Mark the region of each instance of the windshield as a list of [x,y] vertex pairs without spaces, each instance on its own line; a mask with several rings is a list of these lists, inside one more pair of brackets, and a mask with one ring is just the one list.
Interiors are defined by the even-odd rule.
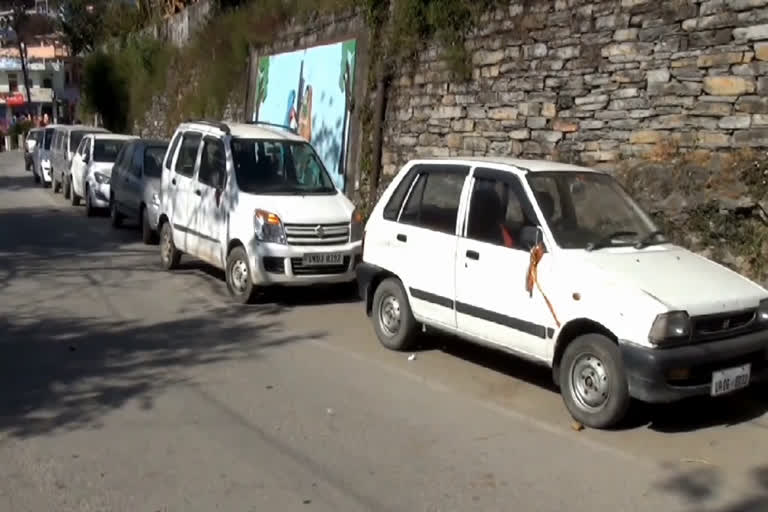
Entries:
[[167,146],[150,146],[146,148],[144,159],[144,176],[161,178],[161,164],[166,152]]
[[634,245],[641,241],[647,245],[660,242],[663,237],[654,235],[658,230],[652,221],[623,189],[613,177],[607,174],[588,172],[583,173],[571,172],[536,172],[527,174],[527,180],[533,191],[557,244],[564,249],[592,249],[600,247]]
[[303,142],[276,140],[262,140],[234,138],[230,141],[237,183],[241,191],[254,194],[336,194],[336,189],[319,158],[308,143]]
[[43,149],[44,148],[46,150],[50,150],[54,131],[53,129],[47,129],[46,131],[45,129]]
[[115,163],[114,162],[120,150],[127,141],[123,140],[98,139],[94,141],[93,156],[93,160],[97,162]]

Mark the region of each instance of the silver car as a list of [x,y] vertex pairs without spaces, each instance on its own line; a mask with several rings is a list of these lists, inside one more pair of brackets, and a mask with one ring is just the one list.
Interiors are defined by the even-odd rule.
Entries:
[[84,125],[60,125],[54,129],[54,134],[50,150],[52,191],[57,194],[63,185],[66,187],[65,179],[69,174],[72,158],[82,139],[85,135],[93,133],[110,133],[105,129],[97,127]]
[[157,241],[157,231],[161,172],[163,160],[169,141],[139,139],[128,142],[121,151],[112,170],[110,208],[113,227],[119,227],[125,218],[137,219],[141,227],[143,241],[148,244]]

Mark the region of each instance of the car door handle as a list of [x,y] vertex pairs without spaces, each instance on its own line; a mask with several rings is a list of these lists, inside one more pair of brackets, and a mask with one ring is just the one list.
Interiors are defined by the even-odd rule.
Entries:
[[195,193],[197,196],[201,196],[202,195],[202,191],[199,189],[195,191]]
[[466,253],[466,257],[473,260],[479,260],[479,254],[477,251],[471,250],[467,250]]
[[398,241],[403,242],[407,242],[407,236],[403,234],[396,234],[398,235],[396,237]]

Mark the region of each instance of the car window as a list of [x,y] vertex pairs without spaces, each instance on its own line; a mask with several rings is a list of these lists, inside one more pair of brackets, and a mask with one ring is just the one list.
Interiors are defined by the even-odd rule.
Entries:
[[182,132],[177,133],[172,142],[170,149],[167,153],[164,165],[169,170],[171,167],[172,160],[177,148],[182,135]]
[[76,154],[81,155],[81,157],[84,153],[85,141],[87,139],[83,138],[78,145],[76,149]]
[[99,139],[94,142],[93,157],[94,162],[114,163],[118,154],[126,142],[125,140],[111,139]]
[[495,179],[491,177],[482,177],[482,173],[476,172],[480,176],[475,178],[471,196],[466,235],[468,238],[482,242],[523,250],[531,249],[520,244],[522,228],[528,226],[537,226],[536,217],[518,178],[512,175],[506,176],[502,179]]
[[167,146],[150,146],[146,148],[144,155],[144,164],[143,168],[144,176],[159,178],[161,177],[161,163],[166,152]]
[[455,233],[461,193],[466,177],[467,172],[451,172],[447,169],[436,168],[420,174],[418,180],[412,189],[400,218],[400,222],[413,225],[440,232],[450,234]]
[[223,188],[226,181],[226,156],[223,141],[219,139],[210,137],[205,137],[198,176],[198,181],[203,184],[216,188]]
[[130,174],[131,174],[137,177],[141,177],[142,171],[144,147],[141,144],[137,143],[131,145],[128,156],[126,154],[125,167],[130,169]]
[[83,155],[87,157],[90,157],[92,143],[92,139],[88,138],[85,143],[83,151]]
[[183,176],[190,177],[194,176],[194,169],[200,144],[202,137],[201,133],[190,132],[186,132],[183,136],[181,143],[178,157],[176,163],[175,172]]
[[418,175],[419,168],[414,166],[408,173],[398,184],[383,210],[383,217],[387,220],[396,221],[401,209],[406,196],[412,185],[414,180]]
[[123,174],[127,165],[129,161],[129,157],[133,144],[129,143],[123,146],[119,152],[116,158],[115,163],[113,167],[113,173]]
[[54,129],[46,129],[44,135],[44,149],[46,150],[50,150],[51,148],[54,133]]
[[76,131],[70,132],[70,141],[68,150],[73,150],[78,147],[81,141],[88,132],[80,130]]

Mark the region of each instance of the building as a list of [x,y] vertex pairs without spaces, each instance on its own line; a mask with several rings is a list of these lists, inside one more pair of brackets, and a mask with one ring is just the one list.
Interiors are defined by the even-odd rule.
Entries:
[[[7,131],[11,124],[21,115],[28,116],[37,121],[60,122],[71,122],[79,99],[79,77],[77,61],[70,56],[60,34],[53,31],[44,34],[27,36],[27,40],[23,46],[26,56],[29,91],[29,98],[25,87],[20,55],[15,35],[5,22],[0,38],[2,42],[0,49],[0,130]],[[50,17],[46,0],[37,0],[34,7],[27,14],[40,17]],[[10,15],[10,11],[0,12],[0,20]]]

